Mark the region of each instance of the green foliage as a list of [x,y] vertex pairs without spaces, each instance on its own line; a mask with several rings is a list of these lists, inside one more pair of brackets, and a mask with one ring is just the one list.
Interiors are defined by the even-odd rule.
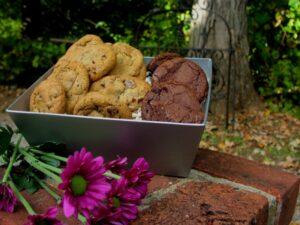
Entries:
[[[190,26],[190,16],[193,0],[147,0],[143,1],[135,0],[104,1],[98,0],[73,1],[69,0],[61,1],[51,0],[35,1],[24,7],[27,1],[18,0],[14,1],[0,0],[0,82],[17,82],[23,85],[29,85],[39,76],[45,72],[65,51],[68,46],[59,43],[51,42],[50,38],[75,39],[87,33],[92,33],[100,35],[102,39],[108,42],[124,41],[139,47],[145,55],[153,55],[165,50],[177,50],[188,46]],[[272,109],[276,105],[284,111],[300,105],[300,46],[300,0],[253,0],[248,2],[247,12],[248,16],[250,51],[250,63],[255,79],[255,85],[260,94],[264,97]]]
[[299,0],[285,0],[267,1],[255,0],[249,2],[248,13],[249,37],[251,52],[251,56],[250,61],[252,70],[255,77],[255,85],[261,95],[265,97],[271,109],[278,111],[290,111],[294,114],[299,116],[300,94],[300,8],[300,4]]
[[[26,84],[30,83],[36,79],[41,73],[49,68],[57,59],[60,56],[65,52],[65,44],[56,44],[40,39],[33,39],[24,38],[22,34],[22,25],[20,20],[14,20],[10,18],[0,19],[0,81],[2,82],[6,81],[6,82],[19,80],[22,81],[27,81]],[[40,72],[40,74],[36,73]]]
[[[73,40],[87,33],[93,33],[101,36],[102,39],[108,42],[124,41],[137,46],[157,47],[161,48],[180,47],[186,46],[188,39],[186,34],[189,28],[189,10],[193,1],[179,0],[147,0],[143,1],[135,0],[128,1],[124,0],[115,1],[89,0],[75,2],[70,0],[61,1],[51,0],[36,1],[32,2],[18,0],[9,2],[4,0],[0,0],[0,82],[17,82],[23,85],[29,85],[49,68],[65,52],[67,45],[51,42],[50,38],[70,39]],[[145,50],[144,54],[155,54],[158,52],[148,51]]]

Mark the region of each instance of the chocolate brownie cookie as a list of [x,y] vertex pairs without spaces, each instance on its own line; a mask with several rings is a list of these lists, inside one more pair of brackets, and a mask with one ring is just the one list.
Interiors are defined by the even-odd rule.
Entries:
[[151,71],[149,72],[153,73],[157,67],[166,61],[171,60],[171,59],[181,57],[179,54],[175,53],[167,52],[168,53],[163,53],[159,55],[158,55],[152,59],[149,63],[147,67],[148,71]]
[[72,114],[75,105],[80,97],[84,95],[88,92],[89,88],[89,76],[87,71],[83,64],[79,63],[80,62],[72,61],[60,60],[55,66],[52,73],[48,79],[55,79],[61,83],[64,88],[66,95],[66,112]]
[[105,95],[111,95],[115,97],[121,104],[127,105],[132,112],[138,109],[141,105],[143,99],[146,94],[150,89],[150,85],[146,82],[135,77],[129,76],[107,76],[96,82],[91,85],[90,91],[94,91],[98,92],[105,93]]
[[99,92],[89,92],[76,103],[74,110],[74,114],[77,115],[93,116],[98,117],[122,118],[131,118],[132,113],[131,112],[127,106],[122,104],[118,103],[114,97],[103,94]]
[[100,37],[99,40],[93,37],[95,35],[89,35],[85,36],[76,42],[69,48],[64,56],[60,60],[76,61],[82,63],[86,68],[88,70],[89,76],[92,81],[96,81],[105,75],[108,74],[111,69],[115,66],[116,62],[116,56],[112,48],[112,46],[102,43]]
[[141,69],[142,71],[144,65],[143,56],[141,52],[137,49],[125,43],[116,43],[112,45],[113,50],[116,54],[117,60],[115,67],[110,71],[109,75],[114,75],[121,76],[123,75],[134,76],[136,77],[141,75]]
[[182,58],[175,58],[170,60],[166,61],[157,67],[153,74],[152,79],[152,83],[154,86],[162,82],[169,82],[186,85],[188,87],[195,93],[200,103],[206,98],[208,90],[208,83],[204,71],[197,64],[190,60]]
[[65,111],[65,107],[66,101],[65,92],[63,86],[57,81],[53,79],[47,79],[49,80],[42,81],[34,90],[30,97],[30,111],[38,112],[57,113],[64,113]]
[[201,107],[199,102],[197,98],[192,91],[183,85],[176,84],[172,83],[162,83],[155,86],[152,89],[145,97],[142,104],[142,119],[146,120],[163,121],[177,122],[184,123],[199,123],[203,121],[204,115],[201,111]]

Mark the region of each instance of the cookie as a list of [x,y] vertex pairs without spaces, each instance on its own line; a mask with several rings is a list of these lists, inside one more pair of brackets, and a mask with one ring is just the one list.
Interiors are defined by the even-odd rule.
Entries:
[[89,88],[89,76],[87,71],[83,64],[75,61],[71,61],[61,60],[56,64],[52,73],[48,79],[55,79],[61,83],[64,88],[66,95],[66,112],[70,114],[73,113],[74,107],[80,97],[84,95],[88,92]]
[[141,76],[141,69],[142,71],[144,65],[143,56],[141,52],[137,49],[125,43],[114,43],[112,47],[115,53],[117,58],[117,62],[115,66],[109,74],[110,75],[122,76],[123,75],[134,76],[136,77]]
[[30,97],[30,111],[38,112],[55,113],[65,113],[65,109],[66,99],[65,92],[63,86],[57,81],[53,79],[47,79],[49,80],[42,81],[34,90]]
[[197,98],[192,91],[187,88],[186,86],[177,84],[169,83],[162,83],[155,86],[152,89],[145,97],[142,104],[142,119],[146,120],[159,121],[164,121],[184,123],[200,123],[204,118],[204,114],[202,113],[200,104]]
[[99,92],[89,92],[83,97],[79,100],[75,106],[74,111],[73,113],[77,115],[93,116],[98,117],[120,118],[131,118],[131,112],[127,106],[117,103],[116,99],[112,96],[102,94]]
[[179,54],[175,53],[168,52],[166,53],[165,53],[158,55],[152,59],[149,63],[147,67],[147,70],[151,72],[152,73],[154,72],[157,67],[166,61],[171,60],[171,59],[181,57]]
[[111,46],[103,43],[99,40],[94,37],[94,35],[85,36],[76,42],[69,48],[64,56],[60,60],[76,61],[82,63],[86,68],[89,74],[90,80],[95,81],[99,80],[102,77],[109,73],[110,70],[115,66],[116,62],[116,56]]
[[146,94],[150,89],[150,85],[146,82],[135,77],[127,76],[107,76],[96,82],[91,85],[90,91],[94,91],[103,93],[114,96],[121,104],[127,105],[132,112],[137,110],[141,105],[143,99]]
[[137,77],[142,80],[145,81],[147,73],[147,70],[145,65],[143,63],[142,69],[141,67],[140,72],[138,76]]
[[184,85],[190,88],[196,95],[200,103],[206,98],[208,90],[208,83],[204,72],[199,65],[190,60],[182,58],[175,58],[170,60],[166,61],[157,67],[152,76],[152,83],[154,86],[159,83],[164,82],[170,82]]

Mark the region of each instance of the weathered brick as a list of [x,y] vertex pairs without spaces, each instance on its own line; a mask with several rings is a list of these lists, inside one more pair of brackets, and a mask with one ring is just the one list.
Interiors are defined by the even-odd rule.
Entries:
[[264,225],[267,223],[268,215],[268,202],[266,198],[257,194],[245,191],[238,191],[230,186],[206,182],[196,182],[192,181],[179,187],[175,193],[167,194],[165,197],[158,201],[153,202],[151,206],[140,214],[139,218],[132,224],[137,225],[143,225],[158,224],[171,225],[178,224],[193,225],[197,224],[202,225],[242,225]]
[[148,192],[151,193],[160,189],[166,188],[174,184],[179,180],[178,178],[162,176],[157,175],[155,176],[154,176],[149,184],[148,188]]
[[[47,193],[43,190],[40,190],[33,194],[34,195],[29,195],[25,192],[23,192],[24,197],[26,198],[34,210],[38,213],[44,213],[49,207],[54,206],[56,205],[55,200]],[[28,214],[24,207],[23,207],[20,202],[14,213],[7,213],[0,211],[0,225],[24,225],[24,224],[27,219]],[[82,224],[73,219],[69,219],[67,220],[63,215],[61,209],[59,212],[58,218],[66,224],[69,225],[77,225]]]
[[260,164],[256,162],[227,154],[217,152],[204,149],[200,149],[193,166],[193,168],[207,173],[213,176],[224,178],[232,181],[254,187],[276,196],[277,199],[281,208],[278,223],[280,225],[288,225],[293,215],[295,208],[298,192],[299,194],[299,185],[300,181],[299,177],[276,168]]

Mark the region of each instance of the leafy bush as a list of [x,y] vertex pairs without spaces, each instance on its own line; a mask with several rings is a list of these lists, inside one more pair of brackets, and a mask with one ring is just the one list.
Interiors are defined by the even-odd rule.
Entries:
[[293,111],[299,118],[300,92],[300,4],[299,0],[277,0],[273,1],[263,0],[254,0],[249,2],[248,12],[249,38],[251,53],[250,63],[255,79],[255,85],[261,95],[265,97],[271,108],[277,111]]

